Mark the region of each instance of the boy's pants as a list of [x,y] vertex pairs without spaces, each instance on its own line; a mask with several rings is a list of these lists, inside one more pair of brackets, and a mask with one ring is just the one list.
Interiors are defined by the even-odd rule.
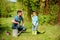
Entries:
[[32,27],[32,31],[37,31],[38,29],[38,25],[34,26],[33,24]]

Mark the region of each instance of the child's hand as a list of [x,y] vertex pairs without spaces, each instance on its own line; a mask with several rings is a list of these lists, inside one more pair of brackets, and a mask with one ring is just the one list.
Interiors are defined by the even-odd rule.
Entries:
[[36,22],[34,22],[33,24],[34,28],[36,26]]
[[36,26],[34,23],[34,28]]

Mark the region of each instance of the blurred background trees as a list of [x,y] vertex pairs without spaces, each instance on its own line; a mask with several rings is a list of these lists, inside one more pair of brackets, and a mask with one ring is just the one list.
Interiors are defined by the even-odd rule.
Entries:
[[[58,0],[16,0],[16,2],[11,2],[11,1],[5,0],[4,1],[2,0],[0,2],[1,5],[0,5],[0,17],[11,17],[12,14],[11,14],[11,12],[14,12],[14,11],[21,10],[24,12],[24,16],[26,16],[27,19],[31,20],[31,15],[33,10],[36,10],[38,12],[38,17],[39,17],[39,23],[44,24],[44,23],[54,23],[54,22],[57,22],[58,19],[60,19],[60,17],[58,18],[58,15],[60,16],[60,14],[58,14],[58,12],[60,13],[59,11],[59,7],[58,4],[59,3]],[[27,16],[26,15],[27,15]]]
[[9,0],[3,0],[5,1],[1,0],[0,1],[0,17],[7,17],[12,15],[8,14],[13,11],[14,9],[15,11],[14,1],[13,3],[8,1]]
[[7,0],[2,1],[4,0],[0,0],[0,17],[3,17],[1,16],[6,17],[10,11],[10,7]]

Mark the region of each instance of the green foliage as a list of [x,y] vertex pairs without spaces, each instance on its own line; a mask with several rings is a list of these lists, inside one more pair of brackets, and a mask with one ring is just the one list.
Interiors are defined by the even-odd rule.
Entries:
[[[18,8],[18,9],[22,9],[23,11],[27,12],[24,14],[28,17],[26,17],[27,19],[32,20],[30,19],[31,18],[32,10],[37,10],[39,14],[38,14],[38,17],[39,17],[39,23],[44,24],[44,23],[50,23],[52,21],[54,22],[54,21],[57,21],[58,12],[59,8],[58,5],[56,4],[57,3],[57,0],[49,0],[49,12],[48,15],[43,15],[45,10],[45,0],[43,0],[43,2],[41,3],[41,5],[40,5],[40,0],[29,0],[29,1],[28,0],[17,0],[17,3],[16,3],[17,5],[16,5],[17,7],[15,7],[15,3],[13,3],[11,2],[11,3],[8,3],[8,1],[4,0],[4,1],[1,0],[0,3],[2,4],[0,5],[0,16],[8,17],[8,16],[11,17],[12,15],[11,13],[9,14],[9,12],[14,11],[16,10],[16,8]],[[39,12],[40,11],[40,12]],[[26,14],[27,13],[27,14]]]
[[51,16],[49,15],[44,15],[40,14],[38,15],[39,19],[39,23],[42,24],[49,23],[51,19]]
[[17,3],[13,2],[9,2],[9,6],[11,11],[9,12],[12,12],[16,10],[16,5],[15,4]]
[[58,13],[59,8],[58,5],[52,5],[54,6],[50,6],[49,10],[49,14],[48,15],[44,15],[40,13],[39,12],[38,18],[39,16],[39,23],[42,24],[53,22],[51,23],[55,22],[54,23],[57,21]]
[[8,14],[9,13],[11,12],[10,7],[7,1],[8,0],[3,0],[5,1],[1,0],[0,3],[0,17],[6,17]]
[[50,6],[50,10],[49,14],[51,15],[51,19],[55,21],[57,21],[58,13],[59,9],[58,5],[52,5],[54,6]]
[[39,8],[39,0],[28,0],[30,1],[25,0],[24,3],[25,5],[29,7],[33,10],[38,10]]
[[49,0],[49,5],[53,5],[59,2],[57,1],[59,0]]

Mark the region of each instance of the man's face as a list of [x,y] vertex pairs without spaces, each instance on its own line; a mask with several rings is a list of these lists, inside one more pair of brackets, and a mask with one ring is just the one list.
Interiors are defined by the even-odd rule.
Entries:
[[22,12],[18,12],[18,15],[21,16],[22,16]]

